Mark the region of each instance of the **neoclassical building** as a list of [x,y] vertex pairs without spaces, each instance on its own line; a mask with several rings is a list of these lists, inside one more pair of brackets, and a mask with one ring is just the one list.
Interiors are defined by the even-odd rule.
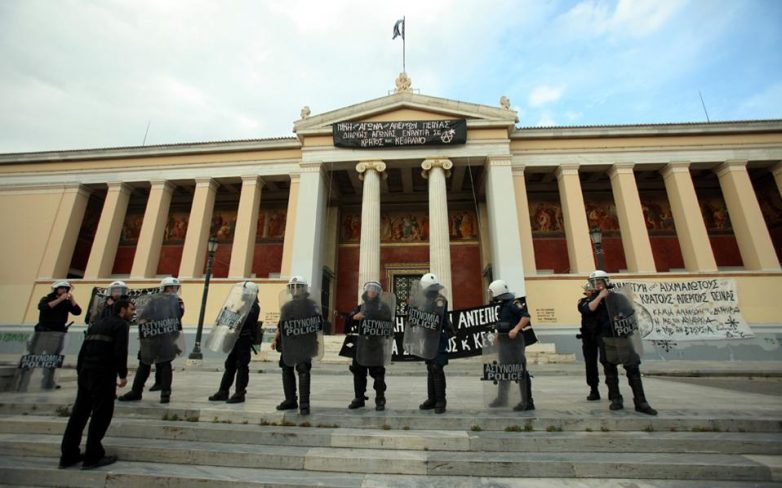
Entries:
[[671,281],[705,277],[730,277],[736,280],[742,314],[750,324],[779,324],[782,316],[780,256],[782,249],[782,120],[704,123],[566,127],[518,127],[517,116],[504,96],[497,108],[403,91],[315,116],[305,107],[291,137],[0,155],[0,225],[3,230],[0,269],[0,324],[35,323],[37,303],[55,278],[71,278],[78,299],[86,306],[92,289],[121,278],[134,287],[155,286],[163,276],[177,275],[183,282],[187,326],[197,322],[210,235],[218,238],[206,318],[213,318],[233,282],[250,278],[260,285],[264,321],[275,322],[279,293],[290,275],[303,275],[321,299],[333,332],[342,331],[341,313],[354,307],[362,282],[378,280],[404,300],[413,281],[429,270],[440,276],[456,309],[484,304],[490,279],[505,278],[517,294],[527,296],[534,324],[569,327],[579,322],[575,306],[585,276],[597,267],[589,230],[600,228],[606,270],[620,278]]

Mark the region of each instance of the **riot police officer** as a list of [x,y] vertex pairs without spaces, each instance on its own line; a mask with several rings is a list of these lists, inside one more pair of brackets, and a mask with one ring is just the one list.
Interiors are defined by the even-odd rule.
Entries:
[[107,289],[107,293],[108,295],[105,300],[104,305],[100,313],[100,318],[110,318],[113,314],[113,304],[122,297],[128,295],[128,287],[126,283],[118,280],[111,283]]
[[386,400],[385,365],[390,358],[390,348],[385,347],[393,338],[393,313],[390,307],[381,299],[382,285],[376,281],[370,281],[363,286],[362,303],[356,308],[347,325],[349,330],[354,328],[359,332],[358,327],[363,319],[370,319],[377,323],[384,323],[391,326],[390,335],[364,335],[359,338],[355,347],[353,360],[349,368],[353,375],[354,392],[355,396],[349,405],[348,409],[357,409],[365,406],[367,381],[367,373],[374,379],[373,385],[376,395],[375,400],[376,410],[381,411],[385,409]]
[[[209,401],[225,401],[229,403],[241,403],[245,401],[246,391],[249,381],[249,366],[253,342],[253,329],[257,324],[260,313],[260,306],[258,298],[258,286],[248,281],[243,284],[244,292],[255,297],[252,305],[242,325],[235,343],[225,361],[225,369],[218,392],[209,397]],[[234,381],[236,377],[236,386],[234,394],[229,398],[229,391]]]
[[[504,280],[494,280],[489,287],[489,292],[493,301],[499,303],[497,331],[498,333],[500,364],[506,364],[517,361],[521,362],[523,373],[519,384],[521,396],[521,402],[513,408],[517,411],[530,411],[535,409],[531,387],[531,378],[526,366],[526,362],[523,329],[530,324],[530,317],[523,303],[515,297]],[[507,381],[503,381],[498,384],[499,389],[497,398],[491,403],[490,407],[502,406],[507,403],[508,390],[511,384]],[[515,344],[518,340],[521,344]]]
[[[112,305],[113,316],[95,321],[87,330],[77,361],[78,385],[77,396],[62,441],[59,468],[66,468],[74,465],[83,460],[82,469],[90,469],[114,463],[118,459],[114,456],[106,456],[101,442],[111,422],[113,416],[116,387],[124,387],[127,383],[127,358],[129,327],[129,321],[134,311],[134,305],[125,297],[120,297]],[[84,429],[91,416],[84,456],[80,453],[79,446]]]
[[[294,410],[298,407],[300,415],[310,415],[310,388],[312,359],[322,352],[319,341],[319,334],[322,338],[322,318],[318,305],[310,296],[308,283],[302,276],[293,276],[288,283],[287,289],[288,299],[281,308],[278,326],[275,337],[272,343],[272,349],[279,350],[281,354],[279,365],[282,371],[282,381],[285,400],[277,406],[277,410]],[[282,335],[282,329],[288,324],[292,324],[296,321],[313,321],[320,321],[319,332],[307,332],[300,335]],[[298,375],[298,401],[296,395],[297,387],[295,370]]]
[[[35,331],[31,343],[31,352],[35,352],[38,342],[43,340],[42,336],[49,332],[58,332],[63,333],[62,339],[64,341],[64,333],[68,331],[66,325],[69,314],[76,316],[80,315],[82,311],[71,292],[72,287],[69,281],[63,280],[52,283],[52,292],[42,297],[38,304],[39,320],[35,327]],[[42,389],[54,389],[59,388],[54,379],[55,368],[43,368]],[[61,352],[63,345],[62,340],[60,345],[56,349]]]
[[[136,372],[131,390],[117,399],[123,401],[137,401],[142,399],[142,394],[144,385],[150,374],[152,365],[141,360],[141,350],[139,353],[139,365]],[[171,360],[155,362],[156,369],[160,375],[159,385],[161,394],[159,402],[164,404],[169,403],[172,390],[173,373]],[[174,277],[168,277],[161,280],[160,289],[163,294],[176,295],[179,304],[178,317],[178,328],[181,334],[182,328],[181,319],[185,311],[183,300],[178,295],[180,288],[180,283],[178,279]]]
[[587,385],[591,388],[587,398],[588,401],[595,401],[600,400],[600,396],[598,388],[599,383],[598,362],[598,357],[605,370],[606,366],[605,353],[604,348],[600,348],[599,326],[596,314],[589,309],[589,303],[594,299],[595,289],[591,282],[587,282],[583,287],[583,291],[584,296],[578,301],[577,308],[581,315],[581,325],[580,332],[578,336],[582,342],[582,348],[585,364]]
[[[614,330],[613,323],[616,317],[611,317],[607,303],[612,294],[609,275],[601,270],[597,270],[589,275],[589,280],[597,292],[592,300],[588,304],[588,309],[595,314],[599,329],[599,346],[606,358],[605,371],[605,382],[609,390],[610,410],[619,410],[624,408],[622,396],[619,389],[618,378],[618,365],[623,364],[634,398],[635,410],[648,415],[657,415],[657,411],[650,406],[646,399],[639,367],[641,362],[640,356],[633,346],[630,338],[618,337]],[[607,341],[611,341],[613,350],[623,349],[622,354],[607,354]]]
[[436,313],[439,317],[437,348],[436,355],[431,359],[424,359],[427,367],[427,399],[418,408],[422,410],[433,410],[437,414],[445,413],[447,404],[446,397],[446,378],[444,370],[449,361],[447,353],[448,339],[447,331],[449,327],[448,310],[448,300],[442,293],[443,287],[436,275],[427,272],[420,280],[420,287],[423,294],[423,301],[420,305],[425,312]]

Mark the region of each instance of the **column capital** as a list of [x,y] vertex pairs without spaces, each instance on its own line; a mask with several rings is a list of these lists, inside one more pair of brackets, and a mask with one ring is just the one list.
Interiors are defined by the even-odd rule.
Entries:
[[164,191],[169,192],[173,192],[176,187],[175,184],[168,180],[152,180],[148,183],[150,183],[150,188],[158,188]]
[[714,168],[714,172],[720,177],[729,172],[734,171],[739,171],[746,170],[747,160],[728,160]]
[[512,161],[510,155],[496,155],[492,156],[486,156],[486,166],[494,167],[501,166],[511,166]]
[[782,161],[775,163],[771,168],[772,173],[775,177],[780,176],[782,176]]
[[122,182],[108,182],[107,185],[108,191],[112,191],[124,193],[132,193],[133,189],[131,186],[126,183]]
[[303,161],[299,163],[300,171],[302,173],[318,172],[322,171],[323,166],[322,162],[318,161],[309,161],[307,162]]
[[580,165],[577,163],[565,163],[558,166],[555,171],[555,176],[559,179],[566,175],[578,175]]
[[300,180],[301,175],[297,172],[293,173],[290,173],[289,176],[291,183],[298,183]]
[[266,182],[261,176],[257,175],[242,175],[241,177],[243,186],[245,184],[253,185],[251,184],[262,186]]
[[218,185],[217,181],[212,178],[196,178],[195,180],[196,184],[196,188],[203,188],[205,187],[212,191],[216,191]]
[[524,176],[526,166],[524,165],[512,165],[511,169],[513,177],[514,176]]
[[609,168],[608,173],[609,178],[612,179],[620,174],[634,174],[634,169],[635,163],[629,162],[619,162],[614,164]]
[[673,161],[669,163],[659,171],[661,175],[665,178],[674,173],[689,173],[690,163],[689,161]]
[[74,193],[87,196],[91,195],[93,191],[88,187],[79,183],[73,183],[71,184],[66,184],[64,188],[64,192],[69,193]]
[[435,168],[442,168],[444,172],[446,177],[450,176],[450,170],[453,166],[453,162],[448,159],[444,158],[429,158],[424,160],[421,164],[422,170],[422,176],[427,179],[430,171]]
[[364,179],[364,173],[370,170],[373,170],[379,173],[382,173],[382,177],[387,177],[387,173],[385,173],[386,167],[386,163],[381,160],[370,160],[366,161],[361,161],[357,164],[355,168],[359,175],[359,179],[362,180]]

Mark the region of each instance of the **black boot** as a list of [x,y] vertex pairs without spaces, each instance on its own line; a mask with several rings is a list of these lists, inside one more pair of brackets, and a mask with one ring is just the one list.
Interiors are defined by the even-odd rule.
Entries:
[[419,405],[419,409],[424,410],[430,410],[435,408],[435,396],[434,377],[431,366],[427,366],[427,400]]
[[521,402],[512,409],[515,411],[529,411],[536,410],[532,396],[531,383],[531,376],[528,371],[524,371],[522,380],[519,382],[519,386],[521,395]]
[[595,401],[600,400],[600,396],[599,391],[597,387],[591,387],[591,389],[589,395],[587,396],[587,400],[590,401]]
[[354,398],[348,406],[349,409],[354,409],[363,408],[365,405],[366,395],[365,397],[367,383],[366,370],[360,370],[350,365],[350,369],[353,374],[354,392]]
[[117,400],[124,402],[133,401],[138,401],[142,399],[142,398],[141,394],[137,393],[132,390],[118,397]]
[[299,411],[300,415],[306,416],[310,414],[310,386],[311,376],[310,372],[311,364],[307,363],[297,365],[297,369],[299,382],[299,400],[300,398]]
[[161,394],[160,401],[161,404],[166,404],[170,403],[171,391],[169,390],[161,390]]
[[295,374],[293,368],[283,367],[282,370],[282,381],[285,399],[285,400],[276,407],[277,410],[294,410],[298,408],[296,392],[296,383]]
[[442,366],[437,366],[434,375],[435,403],[434,410],[436,414],[441,414],[445,412],[447,403],[446,400],[446,380],[444,371]]
[[224,401],[228,400],[229,396],[229,392],[224,390],[218,390],[216,393],[208,398],[209,401]]
[[386,387],[385,378],[385,370],[383,367],[381,370],[375,373],[373,386],[376,394],[375,401],[375,411],[381,411],[385,410],[386,399],[385,396]]
[[623,398],[619,391],[618,380],[618,376],[610,375],[612,376],[606,375],[605,381],[608,388],[608,392],[610,403],[609,409],[614,411],[623,409]]
[[148,391],[153,392],[162,390],[161,378],[160,369],[156,367],[155,372],[155,379],[154,384],[150,387]]
[[241,403],[245,402],[245,396],[246,392],[244,391],[235,391],[234,395],[232,395],[228,400],[227,398],[226,403],[234,404],[235,403]]
[[508,395],[510,384],[508,381],[498,381],[498,392],[497,396],[493,401],[489,403],[489,408],[494,408],[506,406],[508,405]]
[[633,393],[634,398],[633,399],[636,411],[644,414],[656,416],[658,412],[650,406],[646,400],[641,377],[640,372],[636,370],[633,374],[628,373],[628,380]]

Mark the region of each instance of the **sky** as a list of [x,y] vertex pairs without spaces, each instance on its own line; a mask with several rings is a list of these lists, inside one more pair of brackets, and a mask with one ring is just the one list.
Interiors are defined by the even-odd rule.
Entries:
[[700,91],[711,121],[782,118],[782,0],[496,0],[332,1],[274,0],[0,0],[0,153],[195,142],[293,136],[292,125],[306,104],[314,115],[389,94],[402,67],[402,41],[391,39],[395,20],[406,17],[406,67],[414,88],[422,94],[494,106],[506,95],[519,115],[521,127],[706,121]]

